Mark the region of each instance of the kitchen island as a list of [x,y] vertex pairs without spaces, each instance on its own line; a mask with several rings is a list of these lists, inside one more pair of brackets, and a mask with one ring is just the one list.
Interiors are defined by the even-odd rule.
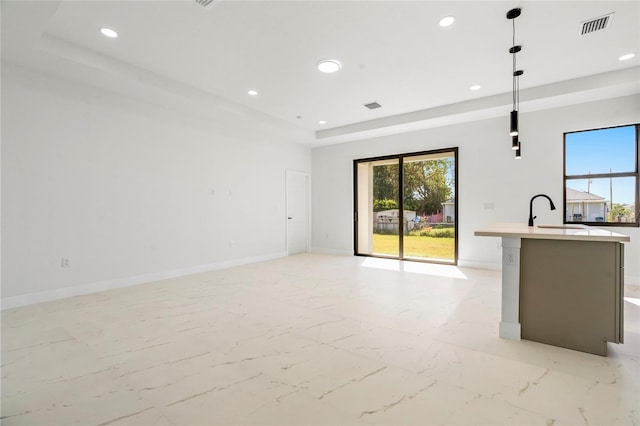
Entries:
[[475,232],[475,236],[502,237],[502,314],[499,329],[500,337],[519,340],[525,339],[595,354],[607,356],[607,342],[623,343],[623,289],[624,247],[622,243],[630,241],[628,236],[594,227],[579,225],[529,225],[508,223],[491,225]]

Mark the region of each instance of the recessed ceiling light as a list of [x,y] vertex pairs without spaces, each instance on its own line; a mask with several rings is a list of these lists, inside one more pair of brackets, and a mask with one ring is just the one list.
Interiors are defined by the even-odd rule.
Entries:
[[247,93],[252,96],[257,96],[258,94],[258,92],[254,90],[249,90]]
[[636,56],[635,55],[634,53],[628,53],[630,54],[626,54],[619,57],[619,60],[622,61],[628,60]]
[[446,16],[439,21],[439,25],[442,27],[447,27],[453,24],[455,20],[456,19],[452,16]]
[[323,125],[327,123],[328,122],[324,120],[320,120],[318,123],[321,125]]
[[479,90],[482,87],[479,85],[474,85],[470,87],[470,90],[475,91]]
[[109,28],[104,27],[100,29],[100,32],[105,36],[109,38],[116,38],[118,37],[118,33],[114,30]]
[[318,70],[324,73],[332,73],[336,72],[341,69],[341,64],[339,61],[332,59],[326,59],[318,62],[317,66]]

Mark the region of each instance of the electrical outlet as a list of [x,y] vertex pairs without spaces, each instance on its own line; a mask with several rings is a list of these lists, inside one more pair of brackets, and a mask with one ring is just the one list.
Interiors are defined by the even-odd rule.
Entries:
[[506,253],[506,264],[509,265],[515,265],[516,262],[515,255],[514,253]]
[[234,247],[235,243],[235,241],[233,240],[229,240],[229,246],[230,248]]
[[61,260],[61,266],[62,268],[66,268],[70,267],[70,263],[68,258],[63,257]]

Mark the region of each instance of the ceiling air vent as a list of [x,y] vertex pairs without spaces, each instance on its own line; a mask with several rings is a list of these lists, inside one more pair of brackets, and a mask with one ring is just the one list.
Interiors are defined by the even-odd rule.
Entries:
[[371,110],[383,107],[382,106],[382,105],[377,102],[371,102],[363,105],[370,110]]
[[192,0],[196,3],[204,7],[207,7],[211,5],[215,0]]
[[581,22],[579,31],[580,35],[584,35],[592,33],[598,31],[606,29],[610,25],[614,12],[606,15],[585,21]]

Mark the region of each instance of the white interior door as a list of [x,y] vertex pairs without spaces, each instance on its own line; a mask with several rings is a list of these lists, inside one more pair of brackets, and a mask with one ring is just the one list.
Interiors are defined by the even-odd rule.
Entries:
[[305,173],[293,171],[286,171],[286,203],[287,225],[287,251],[288,255],[303,253],[308,250],[309,220],[309,175]]

